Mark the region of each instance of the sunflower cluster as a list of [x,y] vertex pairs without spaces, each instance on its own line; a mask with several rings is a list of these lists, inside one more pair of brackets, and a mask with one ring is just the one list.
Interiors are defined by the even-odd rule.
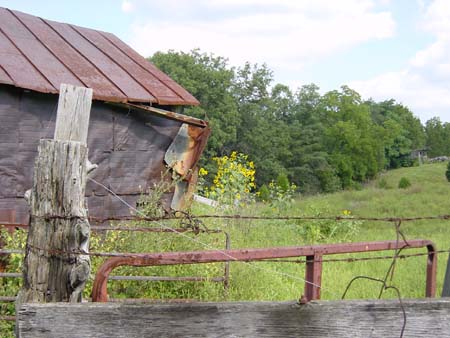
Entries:
[[[232,205],[240,202],[244,200],[249,201],[247,200],[253,199],[252,192],[256,187],[255,180],[255,175],[256,173],[254,163],[248,160],[248,155],[247,155],[233,151],[229,156],[215,157],[213,159],[217,166],[217,172],[213,180],[213,184],[205,190],[205,195],[208,197],[213,198],[225,204]],[[209,174],[205,169],[201,168],[198,173],[202,176]]]

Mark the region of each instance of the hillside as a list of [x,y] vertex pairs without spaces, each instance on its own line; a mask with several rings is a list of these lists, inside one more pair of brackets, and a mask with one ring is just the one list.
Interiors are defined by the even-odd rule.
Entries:
[[[329,211],[337,213],[341,210],[347,209],[359,216],[374,216],[378,217],[389,216],[419,216],[445,214],[450,213],[450,200],[448,196],[450,192],[450,183],[445,179],[446,162],[415,167],[403,168],[389,171],[381,174],[379,178],[363,187],[361,191],[343,191],[332,194],[319,195],[298,200],[296,204],[296,208],[305,209],[313,207],[323,210],[328,206]],[[401,177],[406,177],[411,183],[411,187],[407,189],[398,189],[398,184]]]

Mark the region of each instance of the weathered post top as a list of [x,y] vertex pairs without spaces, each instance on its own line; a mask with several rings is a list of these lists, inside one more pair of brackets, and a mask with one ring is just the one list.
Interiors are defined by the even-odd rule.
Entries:
[[91,88],[78,87],[66,84],[61,84],[58,105],[54,138],[55,140],[72,141],[80,142],[86,145],[87,143],[87,138],[90,114],[93,91]]
[[92,96],[92,89],[61,84],[54,140],[44,139],[40,141],[34,169],[33,185],[30,194],[30,224],[24,261],[24,283],[16,304],[31,302],[80,302],[83,289],[90,273],[90,260],[88,254],[90,230],[85,198],[85,191],[87,175],[87,136]]

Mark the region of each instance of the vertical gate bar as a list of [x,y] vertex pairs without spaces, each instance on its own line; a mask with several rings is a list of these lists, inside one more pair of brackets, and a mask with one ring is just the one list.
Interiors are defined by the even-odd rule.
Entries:
[[447,259],[447,265],[444,279],[444,283],[442,291],[442,297],[450,297],[450,253]]
[[306,256],[305,282],[304,293],[302,298],[302,302],[308,302],[312,300],[320,299],[321,276],[322,272],[322,253],[316,252],[312,255]]
[[436,293],[436,279],[437,265],[437,261],[438,255],[435,253],[436,249],[433,245],[427,245],[428,254],[427,259],[427,264],[426,287],[426,297],[434,298]]

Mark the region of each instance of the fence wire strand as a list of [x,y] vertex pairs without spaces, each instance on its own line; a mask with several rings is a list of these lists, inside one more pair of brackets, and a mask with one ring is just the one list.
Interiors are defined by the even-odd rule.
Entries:
[[[141,214],[140,216],[135,215],[131,216],[109,217],[101,218],[91,216],[87,219],[93,223],[103,223],[117,221],[136,221],[155,222],[167,220],[186,220],[187,216],[197,220],[210,218],[219,219],[252,220],[292,220],[315,221],[319,220],[340,221],[346,221],[351,220],[356,221],[393,222],[411,222],[427,220],[431,221],[438,220],[450,220],[450,214],[431,216],[392,217],[350,216],[332,216],[300,216],[296,215],[290,216],[264,216],[242,215],[238,214],[230,215],[208,214],[198,215],[194,216],[188,213],[177,211],[175,215],[174,214],[158,217],[148,217]],[[43,215],[41,216],[32,216],[48,219],[68,219],[81,218],[77,216],[49,215]],[[117,194],[116,197],[122,200],[131,209],[136,212],[135,208],[131,206],[119,196]]]

